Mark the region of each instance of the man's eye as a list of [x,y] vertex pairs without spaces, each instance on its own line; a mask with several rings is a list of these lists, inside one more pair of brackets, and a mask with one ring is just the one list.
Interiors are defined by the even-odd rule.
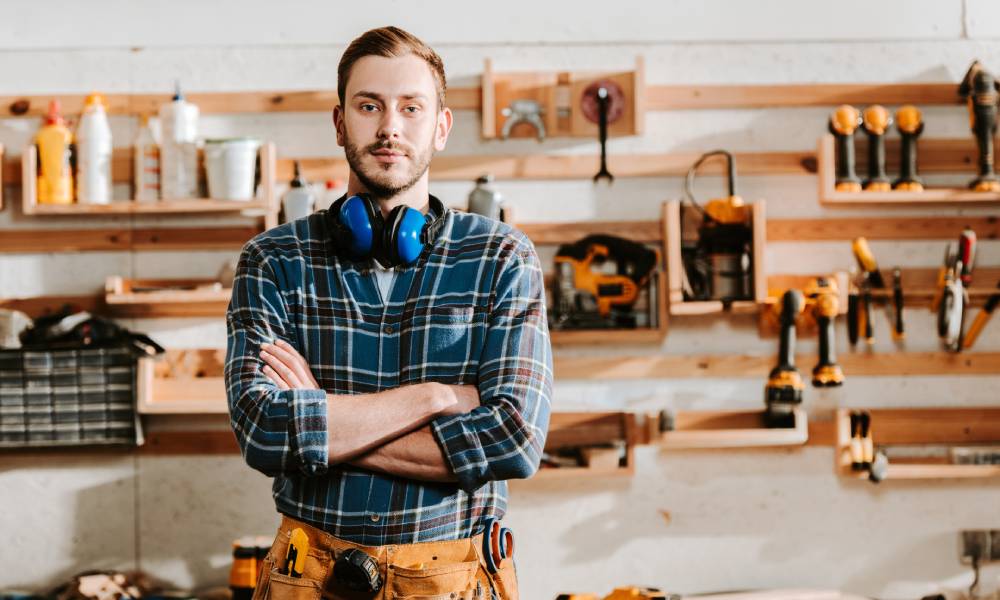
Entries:
[[409,113],[414,114],[420,111],[420,107],[416,106],[406,106],[404,110]]
[[378,108],[377,106],[371,103],[366,103],[360,106],[361,110],[367,112],[373,112],[379,109]]

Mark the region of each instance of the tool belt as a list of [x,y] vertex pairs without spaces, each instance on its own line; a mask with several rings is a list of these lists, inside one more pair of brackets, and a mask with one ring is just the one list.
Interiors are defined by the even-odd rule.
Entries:
[[[456,540],[377,546],[365,546],[346,541],[284,515],[274,542],[261,567],[253,600],[444,600],[518,600],[516,574],[512,557],[502,560],[493,574],[488,570],[483,554],[482,535]],[[383,584],[377,592],[354,592],[336,577],[334,566],[340,556],[352,549],[361,550],[377,563]],[[280,573],[288,550],[292,529],[301,528],[308,536],[309,546],[301,578]]]

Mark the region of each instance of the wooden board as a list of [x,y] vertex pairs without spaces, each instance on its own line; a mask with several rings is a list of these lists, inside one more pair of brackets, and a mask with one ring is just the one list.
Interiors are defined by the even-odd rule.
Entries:
[[[556,380],[592,380],[747,377],[759,379],[762,386],[775,361],[774,356],[740,355],[727,355],[582,356],[554,356],[554,367]],[[889,354],[842,354],[837,357],[847,377],[858,376],[939,376],[994,375],[1000,372],[1000,352],[972,352],[957,354],[941,352],[896,352]],[[816,361],[815,355],[800,354],[796,358],[796,364],[811,367]]]
[[223,288],[219,281],[208,279],[135,279],[112,276],[107,278],[105,286],[105,301],[109,306],[118,305],[169,304],[227,303],[232,295],[232,288]]
[[699,449],[784,446],[799,446],[807,443],[809,435],[808,419],[804,410],[797,407],[794,411],[795,426],[791,428],[767,428],[764,422],[764,410],[744,411],[683,411],[674,416],[674,430],[660,433],[657,443],[664,449]]
[[[819,139],[817,152],[819,201],[823,204],[835,206],[924,205],[990,205],[1000,203],[1000,192],[977,192],[962,188],[929,188],[919,192],[894,191],[886,192],[835,192],[835,138],[827,133]],[[970,172],[970,165],[974,164],[975,151],[970,142],[962,142],[954,140],[920,140],[918,149],[921,172]],[[893,152],[891,146],[887,143],[887,156],[897,156],[899,152]],[[859,155],[857,165],[864,165],[865,157]],[[893,163],[887,160],[887,171],[893,172]],[[974,170],[968,179],[975,178]]]
[[939,240],[956,241],[965,226],[973,228],[979,240],[1000,239],[1000,218],[991,216],[981,217],[972,216],[956,217],[942,215],[931,217],[895,217],[845,218],[831,217],[807,219],[768,219],[767,224],[767,241],[849,241],[861,236],[870,240]]
[[2,211],[4,206],[4,170],[5,172],[4,163],[4,145],[0,143],[0,211]]
[[658,221],[646,220],[648,221],[594,221],[551,223],[519,223],[515,226],[528,236],[535,245],[558,245],[576,242],[589,235],[602,234],[623,237],[635,242],[646,244],[660,244],[663,236],[662,223]]
[[138,372],[137,409],[140,414],[228,414],[225,383],[221,371],[225,351],[213,351],[173,351],[158,360],[147,358],[140,358]]
[[97,229],[36,229],[0,230],[0,253],[27,253],[150,250],[170,251],[204,249],[238,250],[251,238],[262,231],[259,227],[229,227],[183,228],[179,228]]
[[[865,410],[871,414],[871,431],[875,446],[917,445],[992,444],[1000,443],[1000,407],[972,407],[966,408],[942,407],[936,408],[893,409],[852,409]],[[921,460],[915,459],[902,462],[890,461],[885,480],[891,480],[1000,477],[1000,465],[954,464],[931,459]],[[868,478],[867,472],[854,471],[851,467],[850,442],[850,409],[838,409],[836,414],[837,440],[835,451],[835,470],[843,477]]]
[[[868,105],[873,104],[959,105],[964,104],[957,94],[957,83],[935,83],[869,84],[835,83],[827,84],[745,85],[645,85],[646,92],[640,95],[646,110],[714,109],[739,109],[822,106],[834,107],[840,104]],[[285,112],[330,112],[339,102],[335,89],[323,90],[283,90],[206,93],[190,92],[186,94],[188,100],[198,105],[202,114],[218,114]],[[45,116],[50,99],[58,99],[61,103],[64,114],[71,115],[82,112],[86,95],[79,94],[27,94],[0,96],[0,118]],[[158,94],[109,94],[105,96],[109,114],[155,114],[162,104],[169,102],[172,91]],[[446,103],[453,110],[480,110],[483,85],[448,88]]]

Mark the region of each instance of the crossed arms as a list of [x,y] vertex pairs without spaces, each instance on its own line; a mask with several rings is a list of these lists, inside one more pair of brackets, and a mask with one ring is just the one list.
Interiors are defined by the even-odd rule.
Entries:
[[403,477],[433,481],[454,481],[469,493],[492,480],[529,477],[537,469],[547,429],[551,391],[551,353],[546,325],[541,270],[533,251],[509,252],[498,268],[482,352],[478,359],[478,386],[455,386],[425,382],[369,394],[345,395],[327,393],[317,384],[306,360],[278,282],[286,289],[303,284],[294,277],[303,270],[300,263],[267,256],[252,242],[242,251],[227,318],[228,334],[226,381],[232,426],[247,464],[269,475],[297,472],[306,476],[322,475],[333,465],[349,465]]

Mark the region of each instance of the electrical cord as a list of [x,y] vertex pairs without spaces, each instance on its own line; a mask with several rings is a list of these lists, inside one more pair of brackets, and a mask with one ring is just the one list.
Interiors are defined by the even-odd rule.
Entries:
[[718,149],[702,154],[689,169],[685,178],[684,194],[685,200],[699,212],[705,220],[713,220],[695,199],[693,192],[693,187],[695,175],[698,168],[708,159],[717,156],[724,156],[727,160],[728,182],[728,196],[735,196],[735,163],[732,154],[726,150]]

